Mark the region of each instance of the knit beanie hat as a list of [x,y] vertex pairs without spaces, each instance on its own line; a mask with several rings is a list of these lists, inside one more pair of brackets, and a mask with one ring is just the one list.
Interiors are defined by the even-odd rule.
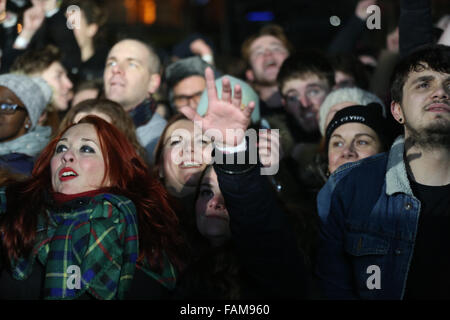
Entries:
[[[219,100],[222,94],[222,79],[225,77],[229,79],[232,91],[232,96],[234,93],[234,88],[236,84],[240,85],[242,93],[241,105],[246,106],[252,101],[256,102],[255,103],[255,108],[251,115],[251,122],[254,124],[258,123],[261,119],[260,115],[259,102],[259,98],[255,91],[254,91],[252,87],[242,80],[229,75],[225,75],[215,80],[215,82]],[[203,92],[197,107],[197,113],[202,116],[205,115],[208,107],[208,100],[206,88]]]
[[383,115],[381,106],[377,103],[371,103],[366,106],[361,105],[357,105],[344,108],[338,111],[328,125],[326,131],[326,145],[328,146],[330,138],[334,131],[340,126],[347,123],[355,122],[363,124],[371,128],[376,132],[381,143],[385,145],[387,136],[385,134],[388,124],[386,119]]
[[371,103],[378,103],[382,108],[383,116],[387,117],[385,107],[383,103],[377,96],[372,93],[362,89],[355,87],[351,88],[343,88],[337,89],[328,94],[320,107],[319,112],[319,128],[322,136],[326,136],[325,135],[326,124],[325,124],[327,116],[331,108],[337,104],[345,102],[352,102],[356,105],[361,105],[365,106]]
[[36,77],[31,77],[19,74],[13,74],[8,74],[0,75],[0,86],[6,87],[16,95],[22,102],[27,110],[31,122],[31,126],[30,130],[34,129],[38,122],[39,118],[46,107],[50,103],[52,95],[52,89],[43,79]]

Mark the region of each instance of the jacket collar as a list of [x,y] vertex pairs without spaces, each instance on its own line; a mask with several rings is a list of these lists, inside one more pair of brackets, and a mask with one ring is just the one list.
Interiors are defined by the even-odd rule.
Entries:
[[394,142],[391,148],[389,153],[387,166],[386,177],[386,191],[387,195],[392,195],[396,193],[403,193],[408,195],[413,196],[413,194],[408,177],[404,160],[404,136],[399,136]]

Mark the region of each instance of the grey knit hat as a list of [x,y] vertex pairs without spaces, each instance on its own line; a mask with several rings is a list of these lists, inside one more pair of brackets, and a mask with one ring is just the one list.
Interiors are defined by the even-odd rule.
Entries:
[[386,117],[386,108],[383,102],[374,94],[365,90],[355,87],[350,88],[343,88],[337,89],[328,94],[324,101],[322,103],[319,110],[319,128],[322,136],[325,136],[327,124],[325,123],[327,118],[328,114],[332,107],[340,103],[347,102],[352,102],[356,105],[367,105],[371,103],[378,103],[381,107],[383,116]]
[[52,89],[43,79],[36,77],[31,77],[19,74],[8,74],[0,75],[0,86],[6,87],[16,95],[23,103],[27,111],[32,124],[30,130],[34,129],[38,122],[39,118],[46,107],[50,103],[52,95]]
[[165,75],[167,84],[169,88],[173,88],[178,82],[190,76],[198,75],[204,77],[205,70],[208,66],[212,67],[199,57],[195,56],[179,60],[169,65],[166,70]]

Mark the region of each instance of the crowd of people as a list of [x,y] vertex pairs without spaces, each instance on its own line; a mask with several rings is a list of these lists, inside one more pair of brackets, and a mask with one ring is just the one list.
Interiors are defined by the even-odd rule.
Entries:
[[[443,255],[450,226],[450,15],[444,15],[433,25],[430,0],[401,0],[398,26],[387,35],[386,46],[374,54],[355,54],[355,47],[369,15],[367,9],[377,0],[359,0],[354,13],[325,51],[305,48],[297,50],[280,25],[268,24],[242,42],[241,58],[246,67],[241,74],[224,74],[216,63],[216,52],[207,38],[195,33],[176,48],[169,62],[161,59],[156,46],[136,37],[124,37],[108,47],[102,40],[107,17],[94,0],[33,0],[23,8],[15,1],[0,0],[0,299],[157,299],[172,300],[199,299],[239,300],[256,299],[450,299],[448,273],[450,258]],[[79,11],[65,11],[69,6],[78,6]]]

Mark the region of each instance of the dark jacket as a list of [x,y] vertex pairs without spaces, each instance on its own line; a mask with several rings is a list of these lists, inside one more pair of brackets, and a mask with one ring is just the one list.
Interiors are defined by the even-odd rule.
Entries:
[[5,155],[0,155],[0,167],[8,170],[14,173],[18,173],[27,175],[31,175],[32,170],[34,165],[35,158],[25,154],[17,153],[12,153]]
[[297,248],[295,235],[285,212],[279,207],[272,186],[267,177],[260,174],[261,167],[257,165],[231,165],[214,163],[214,167],[218,177],[219,185],[225,201],[230,217],[230,227],[233,241],[239,259],[249,276],[249,280],[258,296],[253,298],[307,298],[308,292],[308,276],[303,255]]

